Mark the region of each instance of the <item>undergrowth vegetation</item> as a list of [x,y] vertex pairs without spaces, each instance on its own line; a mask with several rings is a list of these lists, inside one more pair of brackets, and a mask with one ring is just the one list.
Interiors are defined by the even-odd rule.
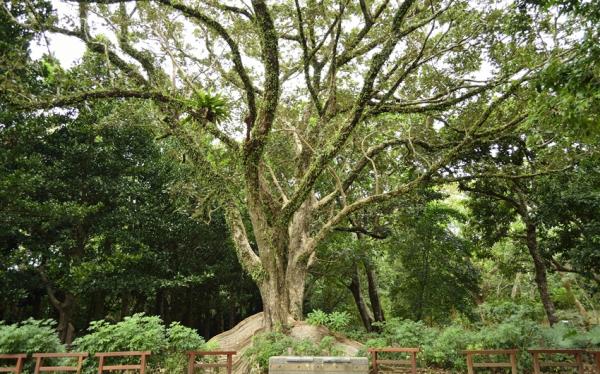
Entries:
[[[403,320],[394,318],[378,325],[381,333],[367,333],[351,330],[348,324],[349,315],[345,313],[327,313],[319,310],[308,314],[307,322],[314,325],[322,325],[364,343],[366,347],[357,354],[364,357],[368,347],[421,347],[418,357],[419,366],[444,369],[459,373],[466,371],[465,358],[461,351],[468,349],[519,349],[519,367],[526,372],[531,368],[531,359],[526,349],[536,347],[571,348],[600,348],[600,325],[587,329],[568,322],[562,322],[552,327],[537,322],[538,312],[535,308],[508,302],[495,304],[484,304],[479,307],[480,321],[472,322],[458,318],[451,324],[444,326],[428,326],[422,321]],[[148,369],[153,373],[172,373],[183,372],[187,364],[185,352],[191,350],[211,350],[219,347],[209,345],[195,330],[174,322],[167,326],[159,317],[136,314],[117,323],[102,320],[93,322],[90,326],[87,333],[74,341],[71,350],[88,352],[92,355],[97,352],[118,351],[152,351]],[[267,374],[269,358],[273,356],[337,356],[345,354],[333,336],[326,336],[316,343],[308,339],[298,339],[280,332],[257,334],[243,357],[248,361],[255,372]],[[67,348],[60,344],[53,320],[29,320],[13,325],[0,324],[0,353],[64,352]],[[86,360],[86,373],[97,372],[95,359]],[[32,371],[32,363],[29,359],[25,372]]]
[[[158,316],[148,316],[140,313],[126,318],[119,322],[114,324],[104,320],[95,321],[91,323],[87,334],[76,339],[70,347],[72,351],[89,352],[91,357],[98,352],[133,351],[151,351],[148,365],[151,372],[176,373],[183,372],[187,364],[186,352],[190,350],[211,350],[217,348],[206,343],[204,339],[193,329],[183,326],[176,321],[167,326]],[[18,324],[10,325],[0,324],[0,353],[64,352],[67,348],[60,343],[55,327],[55,322],[48,320],[38,321],[30,319]],[[97,359],[87,359],[85,363],[85,373],[97,373]],[[135,363],[136,358],[129,359],[115,359],[110,362],[119,363]],[[32,360],[27,360],[26,372],[33,372]]]
[[336,331],[341,331],[345,328],[350,324],[351,318],[349,313],[345,311],[340,312],[336,311],[329,313],[327,313],[319,309],[317,309],[307,314],[306,322],[312,325],[320,326],[325,326],[331,330]]
[[251,363],[251,367],[256,371],[267,374],[269,358],[273,356],[341,356],[343,352],[336,344],[335,338],[328,336],[323,337],[321,341],[317,344],[308,339],[299,339],[277,332],[272,332],[257,335],[253,339],[252,346],[246,351],[244,355]]
[[[28,319],[22,322],[8,325],[0,321],[0,354],[21,353],[31,354],[37,352],[64,352],[65,348],[61,343],[55,329],[56,322],[49,320],[40,320]],[[33,372],[33,363],[28,360],[24,368],[25,372]]]
[[[428,326],[422,321],[391,319],[381,324],[382,334],[358,336],[356,337],[365,341],[367,347],[384,347],[388,346],[409,347],[420,347],[421,351],[418,355],[419,365],[423,366],[450,369],[460,372],[466,370],[466,360],[461,351],[471,349],[519,349],[518,362],[520,368],[526,370],[531,369],[531,359],[526,350],[530,348],[546,347],[551,348],[600,348],[600,326],[596,326],[588,330],[567,321],[561,322],[551,327],[539,323],[535,318],[537,313],[533,308],[508,302],[495,305],[483,305],[478,309],[485,318],[477,322],[464,321],[459,319],[446,326]],[[493,360],[500,357],[492,357]]]

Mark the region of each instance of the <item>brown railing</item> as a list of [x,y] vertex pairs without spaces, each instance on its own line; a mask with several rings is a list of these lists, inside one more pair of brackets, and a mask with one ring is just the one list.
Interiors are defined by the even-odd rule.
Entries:
[[[533,358],[533,366],[534,374],[541,374],[541,367],[563,367],[576,369],[578,374],[584,374],[583,354],[587,353],[593,357],[596,372],[600,374],[600,350],[564,349],[528,349]],[[468,374],[474,374],[476,368],[510,368],[512,374],[517,374],[517,349],[500,349],[498,350],[466,350],[461,352],[467,356]],[[100,374],[106,371],[131,370],[139,370],[139,374],[145,374],[147,357],[152,353],[148,351],[134,352],[102,352],[94,354],[99,360],[98,373]],[[80,353],[35,353],[31,356],[36,360],[35,373],[61,371],[81,373],[84,360],[88,357],[88,352]],[[378,373],[379,365],[404,366],[410,366],[412,373],[416,374],[416,354],[421,350],[417,348],[389,348],[372,348],[368,350],[372,357],[373,373]],[[193,374],[196,368],[226,368],[228,374],[232,374],[234,351],[192,351],[187,352],[189,360],[188,369],[188,374]],[[14,366],[0,366],[0,373],[8,373],[21,374],[27,354],[0,354],[0,360],[15,360]],[[43,366],[43,360],[51,358],[77,358],[77,364],[73,366]],[[137,355],[140,359],[140,364],[106,365],[106,358],[132,357]],[[509,355],[509,361],[497,362],[474,362],[473,355]],[[399,360],[379,359],[378,353],[406,353],[410,355],[410,360]],[[555,355],[557,354],[572,355],[575,361],[542,361],[540,355]],[[201,356],[226,356],[226,363],[208,363],[196,362],[196,358]]]
[[[132,351],[130,352],[106,352],[96,353],[95,356],[99,359],[98,374],[100,374],[106,371],[133,370],[139,370],[139,374],[145,374],[147,357],[152,353],[149,351]],[[134,356],[140,356],[140,364],[105,365],[105,358],[126,357],[131,357]]]
[[[238,352],[234,351],[188,351],[188,374],[193,374],[196,368],[226,368],[228,374],[232,374],[233,364],[233,356]],[[195,358],[199,356],[226,356],[226,363],[197,363]]]
[[27,358],[27,354],[0,354],[0,360],[16,360],[15,366],[9,367],[5,366],[0,368],[0,372],[20,374],[23,369],[24,360]]
[[[36,360],[36,364],[34,374],[38,374],[41,372],[47,372],[62,371],[81,373],[83,362],[88,356],[88,352],[84,352],[80,353],[35,353],[31,356]],[[43,360],[50,358],[77,358],[77,364],[74,366],[68,366],[64,365],[56,366],[43,366]]]
[[[420,348],[402,348],[388,347],[386,348],[372,348],[368,349],[369,354],[371,352],[373,373],[377,374],[379,369],[379,365],[402,366],[411,366],[413,374],[417,373],[416,355],[420,350]],[[400,360],[378,359],[378,353],[407,353],[410,355],[410,359],[406,360]]]
[[[584,351],[579,349],[529,349],[528,352],[533,356],[533,364],[534,374],[541,374],[541,367],[569,367],[577,369],[577,374],[584,374],[583,362],[582,355]],[[545,361],[540,360],[540,355],[555,355],[560,354],[572,355],[576,362],[567,362]]]
[[[466,355],[468,374],[474,374],[477,368],[511,368],[511,374],[517,374],[517,357],[516,357],[518,350],[516,349],[498,349],[494,350],[466,350],[461,352]],[[473,357],[473,356],[477,355],[484,355],[488,356],[493,355],[508,355],[509,361],[499,362],[474,362]]]
[[600,374],[600,350],[587,350],[587,353],[591,355],[593,357],[596,371],[599,374]]

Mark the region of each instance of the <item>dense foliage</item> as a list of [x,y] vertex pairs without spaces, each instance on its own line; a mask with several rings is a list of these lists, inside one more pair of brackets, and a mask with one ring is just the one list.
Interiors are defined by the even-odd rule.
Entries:
[[525,349],[535,347],[578,348],[597,348],[600,343],[600,328],[596,327],[590,331],[586,331],[567,322],[550,327],[540,325],[535,318],[533,307],[507,302],[501,304],[480,306],[480,312],[485,313],[487,318],[485,322],[471,323],[456,321],[452,324],[443,328],[427,326],[421,321],[391,319],[385,322],[381,336],[366,341],[367,346],[377,347],[396,346],[419,346],[422,350],[418,356],[421,366],[444,368],[462,371],[466,370],[465,356],[460,352],[466,349],[519,349],[519,368],[527,370],[531,369],[531,358]]
[[[50,320],[35,320],[30,318],[21,322],[9,325],[0,321],[0,353],[8,354],[17,352],[30,354],[38,352],[63,352],[66,350],[64,346],[61,342],[55,328],[57,322]],[[32,362],[27,362],[23,369],[32,372],[35,364]]]
[[[103,352],[136,351],[150,351],[152,355],[149,361],[149,368],[156,370],[164,369],[168,372],[182,372],[187,366],[187,351],[196,350],[210,350],[204,340],[195,330],[173,321],[167,328],[158,316],[145,316],[141,314],[135,314],[130,317],[125,317],[122,321],[115,324],[111,324],[103,320],[95,321],[91,323],[87,334],[76,339],[73,343],[74,350],[92,353]],[[87,368],[91,372],[97,371],[94,360],[90,360],[87,364]],[[127,359],[122,359],[120,363],[128,363]]]

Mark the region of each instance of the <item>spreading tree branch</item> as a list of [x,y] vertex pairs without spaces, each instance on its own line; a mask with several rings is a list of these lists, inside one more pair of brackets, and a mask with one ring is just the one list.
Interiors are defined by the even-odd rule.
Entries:
[[363,86],[359,95],[354,105],[350,119],[337,133],[333,141],[326,146],[324,151],[319,154],[309,167],[288,203],[283,206],[282,213],[279,218],[282,223],[287,223],[293,214],[308,195],[317,179],[325,169],[325,164],[329,162],[339,151],[363,116],[364,110],[368,103],[372,94],[375,81],[385,63],[388,59],[401,37],[401,26],[405,17],[415,0],[405,0],[395,13],[391,28],[392,35],[388,39],[380,52],[373,57],[367,73],[365,77]]

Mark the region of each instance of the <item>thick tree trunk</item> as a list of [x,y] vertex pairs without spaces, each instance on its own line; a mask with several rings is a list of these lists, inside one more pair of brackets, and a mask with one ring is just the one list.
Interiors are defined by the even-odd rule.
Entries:
[[294,263],[292,267],[288,267],[286,277],[286,287],[288,287],[289,311],[291,317],[296,320],[303,320],[303,307],[305,287],[307,271],[308,271],[306,264],[302,264]]
[[258,254],[262,270],[262,277],[258,282],[263,304],[265,326],[266,330],[276,330],[285,329],[291,320],[301,320],[303,316],[303,305],[305,286],[309,264],[311,243],[309,239],[309,231],[312,203],[309,198],[295,213],[287,226],[279,225],[271,220],[265,212],[249,202],[249,210],[258,249]]
[[[292,316],[289,301],[289,290],[284,281],[272,278],[280,278],[281,275],[270,273],[267,280],[264,281],[259,287],[261,295],[263,306],[265,329],[272,331],[280,331],[286,328]],[[298,285],[298,287],[302,287],[305,285]]]
[[268,274],[265,279],[259,286],[260,293],[262,298],[265,323],[265,327],[270,330],[277,330],[284,329],[289,324],[290,319],[297,320],[301,320],[303,316],[303,301],[307,268],[297,264],[293,267],[288,267],[282,272],[266,270]]
[[351,282],[348,286],[351,292],[357,306],[361,320],[367,332],[372,332],[373,328],[372,323],[374,322],[374,318],[371,313],[366,304],[362,295],[361,291],[358,266],[357,267],[355,263],[352,274],[351,278]]
[[548,289],[547,274],[546,267],[537,245],[536,224],[529,222],[526,225],[526,244],[529,252],[533,260],[535,272],[535,279],[543,306],[547,316],[549,324],[553,325],[559,321],[555,314],[555,307],[550,297]]
[[[290,251],[288,246],[284,248],[268,249],[274,258],[262,260],[263,266],[266,274],[264,280],[259,284],[259,288],[263,304],[263,308],[266,328],[272,330],[278,330],[284,328],[291,320],[301,320],[303,317],[303,305],[306,277],[308,269],[308,264],[304,258],[295,256],[296,251]],[[289,257],[287,261],[281,254],[286,253]]]

